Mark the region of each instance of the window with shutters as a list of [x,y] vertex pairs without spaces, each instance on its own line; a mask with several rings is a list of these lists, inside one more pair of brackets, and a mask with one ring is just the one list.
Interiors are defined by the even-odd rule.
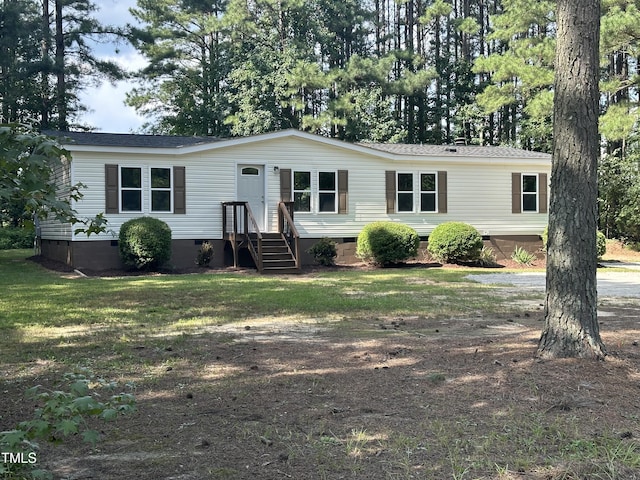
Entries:
[[107,214],[130,213],[163,213],[186,214],[186,186],[185,167],[181,166],[166,167],[126,166],[114,164],[105,164],[105,210]]
[[281,196],[286,199],[290,198],[294,202],[294,212],[346,214],[348,210],[348,174],[347,170],[329,171],[292,171],[286,170],[285,178],[281,177]]
[[398,172],[391,170],[385,172],[386,214],[403,213],[437,213],[444,214],[448,212],[447,189],[447,171],[425,172]]

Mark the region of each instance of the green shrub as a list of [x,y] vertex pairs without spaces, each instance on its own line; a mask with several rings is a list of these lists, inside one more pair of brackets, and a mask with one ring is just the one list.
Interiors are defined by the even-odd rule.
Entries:
[[126,222],[120,227],[119,242],[119,249],[121,260],[125,265],[139,269],[153,269],[159,267],[168,261],[171,256],[171,231],[169,226],[161,220],[150,217],[140,217]]
[[0,228],[0,250],[2,250],[32,248],[34,244],[34,237],[35,233],[33,228],[2,227],[4,228]]
[[448,263],[455,263],[469,261],[475,261],[479,259],[483,246],[482,237],[473,226],[459,222],[448,222],[439,225],[435,228],[429,237],[428,244],[428,251],[437,261]]
[[416,256],[418,252],[420,239],[416,231],[412,228],[404,224],[389,222],[374,222],[365,226],[359,235],[357,241],[356,255],[366,261],[381,265],[386,265],[400,263],[408,259]]
[[136,411],[136,400],[132,393],[114,393],[119,385],[95,376],[90,370],[81,369],[76,372],[64,374],[64,384],[55,390],[48,390],[39,385],[26,390],[28,399],[37,405],[32,418],[21,422],[14,429],[0,432],[0,452],[8,454],[23,454],[26,461],[15,463],[0,462],[0,478],[15,479],[30,479],[54,478],[51,473],[36,466],[37,452],[40,448],[39,441],[45,441],[53,443],[60,443],[68,437],[79,436],[86,442],[95,445],[101,438],[100,432],[92,428],[96,422],[91,419],[114,420],[119,416]]
[[[598,230],[597,229],[596,236],[596,240],[597,258],[600,258],[605,255],[606,251],[606,237],[604,233]],[[541,235],[542,240],[543,244],[543,249],[546,253],[547,244],[548,240],[548,225],[543,231]]]
[[521,247],[516,246],[514,251],[511,257],[516,263],[523,265],[531,265],[536,258],[535,254],[532,253]]
[[212,245],[208,241],[204,241],[197,255],[196,262],[197,265],[203,267],[209,266],[214,254],[214,250]]
[[335,264],[335,257],[337,256],[336,243],[328,237],[323,237],[306,252],[312,255],[317,263],[324,266],[330,266]]

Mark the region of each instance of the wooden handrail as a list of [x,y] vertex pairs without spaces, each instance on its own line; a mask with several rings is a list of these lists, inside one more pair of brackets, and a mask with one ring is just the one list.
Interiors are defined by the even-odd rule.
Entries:
[[[249,205],[248,202],[236,201],[232,202],[222,202],[223,212],[223,235],[230,235],[234,257],[234,267],[237,267],[238,261],[237,245],[236,243],[238,236],[247,242],[247,246],[255,262],[259,272],[263,272],[262,253],[262,243],[263,237],[261,232]],[[233,212],[232,220],[233,226],[233,230],[229,230],[228,208],[232,206]],[[257,242],[257,251],[250,236],[251,232],[255,234]],[[239,222],[240,218],[239,212],[241,209],[243,213],[242,218],[242,223]]]
[[300,268],[300,251],[299,242],[300,236],[293,220],[293,202],[280,202],[278,206],[278,221],[279,233],[285,237],[290,251],[295,260],[296,268]]

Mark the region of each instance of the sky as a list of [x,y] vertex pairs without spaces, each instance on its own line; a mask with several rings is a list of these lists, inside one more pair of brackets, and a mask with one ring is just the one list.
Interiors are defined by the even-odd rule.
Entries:
[[[133,85],[126,81],[121,81],[114,84],[105,80],[99,85],[87,88],[81,95],[81,102],[88,107],[89,111],[82,115],[80,122],[94,127],[96,131],[112,133],[130,133],[141,127],[146,119],[136,114],[134,109],[124,104],[126,92],[132,89]],[[136,5],[136,0],[94,0],[99,9],[94,16],[103,24],[122,26],[133,21],[128,9]],[[97,56],[115,61],[129,71],[137,70],[146,64],[143,57],[127,44],[123,43],[119,45],[105,44],[96,44],[94,51]]]

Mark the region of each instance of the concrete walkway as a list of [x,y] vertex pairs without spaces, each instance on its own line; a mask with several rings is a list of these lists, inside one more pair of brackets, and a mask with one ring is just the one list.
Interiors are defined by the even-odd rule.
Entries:
[[[640,298],[640,264],[625,264],[617,263],[606,263],[605,266],[632,269],[639,272],[624,272],[607,270],[607,268],[599,269],[597,274],[598,284],[598,295],[604,297],[621,297]],[[484,284],[499,284],[515,286],[524,290],[535,291],[545,291],[545,272],[524,272],[522,273],[505,273],[471,274],[465,278]]]

